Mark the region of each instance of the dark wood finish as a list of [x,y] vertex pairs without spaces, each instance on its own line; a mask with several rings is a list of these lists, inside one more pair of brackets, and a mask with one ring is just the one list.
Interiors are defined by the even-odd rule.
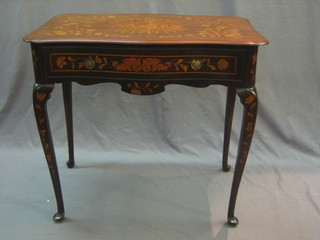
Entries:
[[228,163],[228,159],[230,140],[231,132],[234,109],[236,94],[236,89],[233,87],[228,87],[227,96],[226,106],[225,123],[224,137],[223,156],[223,162],[222,167],[223,165],[223,171],[228,172],[231,168],[231,167]]
[[55,153],[51,133],[47,111],[47,102],[54,87],[54,84],[37,84],[37,82],[34,86],[33,95],[33,102],[35,115],[39,133],[41,141],[47,162],[53,185],[57,204],[58,212],[53,216],[54,221],[58,222],[64,220],[64,207],[60,182]]
[[74,168],[74,149],[73,130],[73,119],[72,100],[72,82],[68,81],[70,82],[64,82],[62,83],[63,93],[65,112],[66,122],[68,141],[69,159],[67,162],[67,166],[70,168]]
[[236,17],[217,17],[145,14],[105,15],[64,14],[56,16],[37,30],[23,39],[31,44],[35,74],[34,101],[35,114],[41,140],[51,176],[57,201],[58,210],[54,217],[54,221],[61,221],[64,217],[64,209],[59,177],[46,107],[46,103],[56,83],[62,83],[68,139],[69,157],[67,164],[70,169],[74,166],[73,126],[72,119],[72,81],[84,85],[89,85],[99,83],[114,82],[120,84],[122,90],[128,93],[139,95],[149,95],[163,92],[167,84],[176,84],[197,87],[206,87],[213,84],[223,85],[228,87],[223,156],[223,171],[229,171],[228,158],[229,146],[235,98],[237,92],[244,109],[243,121],[230,198],[228,214],[228,223],[233,226],[238,225],[238,220],[234,215],[236,199],[242,175],[249,151],[254,129],[258,102],[255,86],[255,73],[258,46],[269,42],[253,29],[248,20]]
[[258,104],[258,98],[257,93],[255,88],[245,88],[243,89],[237,89],[237,93],[239,97],[241,102],[244,106],[242,124],[240,136],[238,152],[237,156],[235,169],[233,178],[232,187],[229,204],[228,215],[228,223],[233,226],[237,225],[239,221],[234,215],[235,205],[239,187],[242,176],[246,162],[249,152],[254,131],[257,114]]

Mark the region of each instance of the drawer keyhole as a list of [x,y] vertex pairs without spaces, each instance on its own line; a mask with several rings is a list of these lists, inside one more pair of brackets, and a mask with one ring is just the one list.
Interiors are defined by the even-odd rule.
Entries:
[[198,59],[194,59],[196,60],[192,60],[191,64],[190,64],[192,68],[192,69],[197,70],[201,68],[202,66],[202,62]]
[[84,65],[85,63],[85,68],[89,69],[93,69],[95,67],[95,63],[94,59],[90,58],[88,58],[87,60],[86,58]]

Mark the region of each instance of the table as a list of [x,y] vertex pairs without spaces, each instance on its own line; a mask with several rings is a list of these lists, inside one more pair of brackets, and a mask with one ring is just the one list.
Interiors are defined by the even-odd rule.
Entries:
[[74,165],[73,123],[72,114],[72,81],[84,85],[88,85],[105,82],[112,82],[120,84],[122,90],[128,93],[140,95],[148,95],[162,93],[168,84],[185,85],[195,87],[206,87],[213,84],[223,85],[227,87],[227,102],[225,122],[223,156],[222,165],[224,171],[229,171],[228,156],[231,128],[236,94],[244,108],[238,151],[231,190],[228,212],[228,224],[234,226],[238,224],[238,220],[234,215],[237,194],[252,140],[257,115],[258,99],[255,84],[255,75],[258,46],[268,44],[267,40],[254,30],[247,19],[238,17],[149,14],[62,14],[54,17],[35,31],[24,38],[25,41],[31,43],[35,80],[33,95],[34,110],[39,133],[52,181],[57,203],[57,212],[52,219],[56,222],[62,221],[64,217],[64,206],[55,154],[46,106],[47,102],[56,83],[62,83],[68,141],[69,157],[67,165],[71,169]]

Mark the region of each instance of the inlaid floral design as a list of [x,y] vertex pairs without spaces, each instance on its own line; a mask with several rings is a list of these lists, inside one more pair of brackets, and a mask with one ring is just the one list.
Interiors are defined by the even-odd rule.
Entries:
[[254,84],[255,80],[256,70],[257,59],[257,55],[258,54],[254,53],[251,58],[252,63],[250,73],[250,79],[252,84]]
[[218,63],[218,67],[220,70],[224,70],[228,68],[229,66],[229,62],[225,59],[223,58],[219,60]]
[[114,27],[111,29],[114,31],[123,34],[148,34],[146,35],[155,34],[162,34],[175,33],[183,30],[183,26],[177,22],[171,19],[157,18],[150,18],[138,16],[137,17],[127,18],[122,18],[115,22]]
[[161,59],[151,58],[125,58],[127,59],[123,59],[122,63],[117,62],[119,61],[113,61],[112,66],[118,71],[141,72],[156,72],[167,71],[171,65],[170,61],[163,64],[161,63]]
[[53,155],[51,149],[53,146],[49,144],[51,144],[50,136],[48,133],[48,129],[46,111],[46,102],[50,97],[50,93],[53,89],[53,85],[47,85],[49,86],[44,85],[44,87],[39,86],[36,84],[34,88],[34,95],[33,99],[34,103],[34,108],[41,142],[42,142],[44,151],[48,165],[50,171],[53,176],[57,174],[57,170],[55,166],[55,160]]
[[39,101],[44,101],[47,96],[47,94],[45,93],[37,92],[36,95],[36,99]]
[[113,15],[83,14],[68,14],[70,15],[58,16],[51,21],[50,28],[40,29],[37,34],[44,34],[49,37],[60,38],[66,38],[73,37],[77,38],[114,39],[150,39],[155,40],[164,39],[188,39],[192,40],[207,39],[240,39],[244,37],[239,28],[242,22],[246,24],[245,20],[241,18],[231,17],[186,16],[180,15],[143,14],[117,14]]
[[67,66],[66,58],[67,57],[58,57],[56,61],[56,65],[60,68],[62,69],[62,67],[63,69],[66,64]]
[[239,161],[243,165],[246,161],[250,146],[253,135],[257,113],[258,101],[257,94],[255,89],[246,89],[241,92],[241,91],[238,93],[240,97],[245,108],[246,120],[244,127],[244,132],[243,136],[244,136],[241,143],[241,149],[242,149]]
[[[82,70],[100,72],[145,73],[154,73],[152,74],[169,72],[176,73],[199,73],[203,72],[211,74],[236,74],[236,66],[237,58],[233,56],[209,56],[205,57],[197,56],[171,56],[153,57],[143,56],[131,57],[116,55],[116,56],[105,54],[74,54],[51,54],[51,61],[51,71],[84,71]],[[196,62],[198,67],[193,66]]]
[[128,83],[127,86],[131,94],[140,95],[150,95],[156,93],[157,93],[158,90],[160,86],[158,83],[154,83],[148,82],[143,85],[140,82],[140,84],[137,82],[133,82],[135,83]]
[[213,22],[210,26],[208,23],[207,27],[202,29],[198,31],[198,35],[204,38],[217,38],[222,37],[231,38],[238,39],[236,38],[241,38],[242,36],[238,29],[233,29],[229,27],[231,26],[223,25],[221,26],[217,25]]

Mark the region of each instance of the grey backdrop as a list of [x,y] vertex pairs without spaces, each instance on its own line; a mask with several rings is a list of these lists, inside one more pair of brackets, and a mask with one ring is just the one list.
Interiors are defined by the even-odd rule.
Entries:
[[[147,0],[0,0],[0,215],[0,239],[149,239],[239,239],[318,239],[320,234],[320,164],[319,153],[320,103],[320,0],[314,0]],[[76,169],[66,169],[67,147],[61,91],[61,86],[57,85],[48,106],[65,200],[67,220],[62,224],[54,224],[51,220],[55,207],[53,192],[35,124],[32,106],[33,71],[29,44],[22,42],[23,37],[53,16],[62,13],[161,13],[207,15],[225,15],[247,17],[258,31],[271,41],[271,45],[260,47],[257,74],[257,87],[260,101],[259,112],[255,135],[241,187],[236,208],[240,223],[237,228],[228,228],[225,224],[232,172],[222,173],[221,168],[221,157],[226,89],[220,86],[212,86],[203,89],[169,86],[163,94],[145,97],[138,97],[121,92],[118,84],[104,84],[85,87],[74,84],[74,114]],[[235,113],[230,159],[233,165],[236,152],[242,108],[237,102]]]

